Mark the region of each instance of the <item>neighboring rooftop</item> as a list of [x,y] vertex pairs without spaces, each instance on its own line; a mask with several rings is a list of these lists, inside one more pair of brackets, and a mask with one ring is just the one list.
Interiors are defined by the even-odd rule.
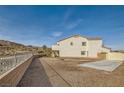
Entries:
[[117,52],[124,53],[124,50],[112,50],[112,52]]
[[104,45],[101,46],[104,48],[112,50],[110,49],[112,48],[107,47]]

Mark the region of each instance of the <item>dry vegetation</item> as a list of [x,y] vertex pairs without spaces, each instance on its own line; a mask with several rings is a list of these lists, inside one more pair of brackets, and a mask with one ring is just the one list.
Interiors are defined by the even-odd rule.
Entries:
[[46,48],[48,47],[44,45],[43,47],[39,47],[28,45],[30,46],[25,46],[25,45],[13,42],[10,41],[0,40],[0,56],[9,56],[21,53],[28,52],[32,52],[33,54],[37,54],[43,56],[51,56],[51,48]]

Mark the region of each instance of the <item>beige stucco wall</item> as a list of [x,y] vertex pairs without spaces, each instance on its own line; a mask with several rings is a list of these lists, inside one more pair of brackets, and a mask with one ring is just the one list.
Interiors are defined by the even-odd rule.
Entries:
[[[101,51],[102,44],[102,40],[88,40],[87,38],[81,37],[73,37],[69,38],[60,42],[57,42],[57,44],[52,46],[52,50],[59,50],[60,52],[60,57],[97,57],[97,53]],[[86,55],[81,55],[81,51],[86,51]],[[82,46],[82,42],[86,42],[86,46]],[[73,42],[73,46],[70,45],[70,42]]]
[[[63,57],[85,57],[88,55],[81,55],[81,51],[87,51],[88,50],[87,46],[82,46],[82,42],[86,42],[87,43],[88,42],[86,38],[78,37],[72,37],[70,38],[60,42],[59,44],[60,46],[60,56]],[[73,42],[73,46],[70,45],[70,42]]]
[[89,54],[88,52],[89,56],[90,57],[97,57],[97,55],[100,51],[101,53],[102,41],[103,40],[91,40],[88,42],[88,46]]
[[124,60],[124,53],[118,52],[109,52],[111,53],[107,53],[106,59],[109,60]]
[[101,50],[101,52],[109,53],[111,50],[111,49],[106,48],[102,47]]
[[59,50],[59,46],[57,45],[52,45],[52,50]]

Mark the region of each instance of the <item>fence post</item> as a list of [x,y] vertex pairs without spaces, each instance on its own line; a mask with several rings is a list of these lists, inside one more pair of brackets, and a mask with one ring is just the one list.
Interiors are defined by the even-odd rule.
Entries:
[[15,58],[15,67],[17,64],[17,58],[16,53],[14,54]]
[[0,58],[0,76],[2,73],[2,69],[3,71],[2,66],[2,58]]

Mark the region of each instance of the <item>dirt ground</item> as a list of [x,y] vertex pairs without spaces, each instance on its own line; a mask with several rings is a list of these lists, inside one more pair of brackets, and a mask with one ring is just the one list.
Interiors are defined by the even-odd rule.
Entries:
[[56,72],[60,74],[63,79],[67,81],[71,86],[78,87],[120,87],[124,86],[124,63],[114,71],[112,72],[110,72],[99,70],[89,68],[81,67],[77,67],[77,65],[81,63],[85,63],[88,62],[84,60],[80,61],[77,60],[73,61],[65,60],[65,61],[60,59],[52,58],[41,58],[40,60],[44,61],[45,62],[51,66]]
[[35,60],[34,60],[25,73],[22,79],[18,85],[19,86],[24,87],[22,86],[26,86],[45,87],[52,87],[50,86],[57,87],[93,87],[123,87],[124,85],[124,63],[114,71],[112,72],[110,72],[99,70],[89,68],[81,67],[76,66],[82,63],[91,62],[95,61],[97,60],[79,59],[69,59],[51,58],[40,58]]

